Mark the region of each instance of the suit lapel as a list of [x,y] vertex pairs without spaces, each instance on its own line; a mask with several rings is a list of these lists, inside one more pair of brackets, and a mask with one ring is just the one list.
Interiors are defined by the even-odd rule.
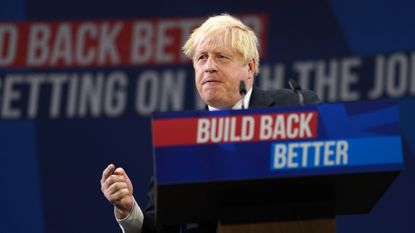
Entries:
[[249,104],[249,108],[267,107],[275,105],[275,101],[264,91],[260,89],[253,87],[253,89],[251,97]]

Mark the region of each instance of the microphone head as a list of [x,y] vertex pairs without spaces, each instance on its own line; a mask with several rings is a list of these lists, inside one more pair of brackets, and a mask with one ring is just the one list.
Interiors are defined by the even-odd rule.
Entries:
[[246,88],[245,83],[242,79],[239,84],[239,92],[241,96],[242,96],[246,95],[247,91]]
[[296,91],[301,91],[301,86],[294,80],[290,78],[288,81],[290,86],[293,91],[298,92]]

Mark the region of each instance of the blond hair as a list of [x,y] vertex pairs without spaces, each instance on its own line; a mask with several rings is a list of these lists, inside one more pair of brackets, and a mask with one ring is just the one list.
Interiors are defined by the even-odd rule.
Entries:
[[258,40],[254,32],[247,26],[238,19],[228,14],[220,14],[222,15],[213,16],[209,18],[199,27],[194,30],[185,44],[182,49],[184,53],[188,58],[193,59],[196,47],[200,43],[212,43],[223,42],[230,37],[233,50],[234,49],[240,53],[245,62],[248,63],[253,59],[256,61],[255,74],[259,74],[259,54],[258,49],[259,45]]

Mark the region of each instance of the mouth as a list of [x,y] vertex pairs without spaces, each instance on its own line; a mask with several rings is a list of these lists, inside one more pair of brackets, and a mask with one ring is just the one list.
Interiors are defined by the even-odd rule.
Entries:
[[207,79],[202,81],[202,85],[209,84],[216,84],[221,83],[221,81],[214,79]]

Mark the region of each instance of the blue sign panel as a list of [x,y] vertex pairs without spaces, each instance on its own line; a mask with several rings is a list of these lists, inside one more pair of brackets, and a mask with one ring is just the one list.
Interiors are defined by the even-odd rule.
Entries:
[[[261,110],[233,111],[216,112],[212,114],[208,112],[162,113],[155,116],[153,126],[155,145],[156,176],[158,185],[237,180],[277,178],[282,177],[317,175],[401,170],[403,166],[401,138],[399,132],[399,117],[397,105],[391,101],[376,101],[348,104],[327,104],[311,107],[296,107],[275,110],[271,109]],[[166,122],[170,125],[180,121],[182,127],[191,130],[176,135],[174,140],[170,137],[165,140],[171,143],[167,144],[156,134],[170,135],[175,132],[165,132],[159,128],[164,127],[169,131],[171,126],[166,126]],[[235,133],[231,130],[225,138],[220,141],[220,119],[226,128],[226,122],[234,122]],[[218,144],[205,139],[210,131],[216,136],[212,139],[219,139]],[[235,142],[229,142],[233,135]],[[241,140],[245,137],[250,140]]]

